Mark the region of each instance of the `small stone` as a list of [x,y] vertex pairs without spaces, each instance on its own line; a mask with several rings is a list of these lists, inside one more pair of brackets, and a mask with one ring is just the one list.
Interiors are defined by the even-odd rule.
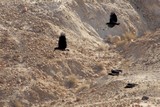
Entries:
[[148,100],[150,98],[146,96],[144,96],[143,95],[142,100]]
[[79,102],[81,99],[80,98],[76,98],[75,102]]

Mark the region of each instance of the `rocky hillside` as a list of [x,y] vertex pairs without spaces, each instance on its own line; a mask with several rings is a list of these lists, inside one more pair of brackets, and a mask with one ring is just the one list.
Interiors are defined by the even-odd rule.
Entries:
[[[125,58],[124,62],[121,66],[123,73],[122,73],[118,76],[105,75],[95,79],[90,86],[90,88],[80,92],[76,93],[76,98],[78,98],[78,101],[73,99],[65,102],[60,104],[58,104],[64,106],[66,103],[68,106],[85,107],[94,107],[99,106],[106,107],[159,107],[160,105],[160,91],[159,89],[160,85],[160,81],[159,77],[160,73],[160,60],[159,62],[160,53],[159,49],[160,45],[160,30],[155,31],[157,32],[148,33],[140,38],[126,45],[122,48],[123,47],[117,47],[117,51],[121,50],[120,54]],[[127,83],[134,83],[138,85],[132,88],[125,88],[125,87]],[[144,100],[144,97],[146,97],[149,99]],[[68,104],[67,102],[68,101],[68,102],[73,102]]]
[[[156,50],[159,46],[159,30],[155,31],[155,29],[159,28],[160,23],[158,10],[159,8],[159,0],[153,0],[152,5],[148,5],[149,0],[144,1],[141,7],[142,2],[138,1],[137,2],[125,0],[74,0],[36,1],[24,0],[22,1],[0,0],[0,107],[36,107],[45,106],[49,107],[56,106],[89,106],[91,102],[96,102],[92,105],[103,104],[97,99],[93,99],[92,93],[96,98],[98,96],[95,87],[103,93],[100,93],[109,96],[107,97],[103,95],[99,98],[112,100],[114,94],[118,92],[117,87],[113,94],[110,94],[111,90],[107,92],[108,88],[114,88],[118,85],[121,89],[125,82],[125,76],[119,79],[123,81],[117,84],[117,79],[108,78],[108,72],[113,68],[123,68],[129,71],[131,65],[138,69],[138,67],[134,65],[143,63],[148,54],[142,57],[140,52],[137,57],[143,60],[137,60],[131,57],[135,46],[139,46],[139,45],[143,39],[137,39],[135,43],[127,43],[124,47],[112,49],[114,46],[104,43],[104,39],[109,35],[116,36],[120,36],[126,33],[130,33],[140,37],[145,32],[149,30],[155,33],[152,33],[144,39],[145,44],[154,44],[148,49],[152,49],[156,45],[154,54],[150,53],[149,55],[153,57],[160,54]],[[67,40],[69,51],[54,51],[54,49],[57,45],[60,32],[65,32]],[[106,28],[105,22],[109,21],[109,16],[112,11],[116,12],[120,26],[116,26],[115,28]],[[126,98],[124,93],[118,98]],[[153,40],[149,41],[152,39],[152,34],[158,36],[153,36]],[[112,84],[104,84],[105,81]],[[156,57],[154,63],[158,61]],[[127,76],[128,79],[130,77],[130,73]],[[120,48],[121,53],[117,52]],[[115,107],[115,105],[110,105],[111,107]],[[124,67],[125,63],[128,68]],[[148,51],[147,47],[144,51]]]
[[[125,58],[125,59],[129,59],[135,62],[132,65],[132,67],[135,66],[139,68],[140,69],[146,70],[146,71],[153,69],[159,69],[160,67],[160,30],[157,30],[157,31],[148,33],[143,36],[142,38],[138,38],[137,40],[126,45],[123,49],[121,47],[121,55],[122,53]],[[144,67],[145,68],[140,68],[140,67]]]

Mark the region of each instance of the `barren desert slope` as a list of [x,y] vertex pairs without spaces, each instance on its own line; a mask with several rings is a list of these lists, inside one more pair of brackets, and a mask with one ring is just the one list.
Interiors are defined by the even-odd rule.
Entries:
[[[160,25],[160,0],[51,0],[36,0],[12,0],[0,0],[0,107],[160,107]],[[57,45],[59,36],[61,32],[65,32],[69,51],[54,51],[54,49]],[[120,25],[113,28],[109,28],[104,24],[109,21],[109,14],[114,11],[117,15]],[[121,69],[124,71],[118,76],[114,76],[108,75],[111,69]],[[128,82],[139,84],[136,87],[128,89],[124,88]],[[146,95],[149,99],[145,100],[141,98]]]

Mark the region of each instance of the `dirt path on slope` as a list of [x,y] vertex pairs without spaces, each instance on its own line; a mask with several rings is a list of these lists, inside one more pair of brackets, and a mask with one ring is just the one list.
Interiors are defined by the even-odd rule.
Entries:
[[[97,79],[91,87],[86,91],[82,94],[75,96],[75,99],[77,96],[80,100],[81,101],[77,101],[73,99],[69,101],[62,103],[63,104],[58,106],[79,107],[125,107],[133,107],[137,105],[140,105],[137,107],[149,107],[147,106],[154,107],[159,107],[160,105],[160,77],[159,79],[160,72],[149,71],[143,72],[145,71],[140,71],[128,73],[130,71],[127,71],[120,75],[121,76],[114,77],[107,75],[103,77]],[[128,82],[137,84],[139,85],[131,89],[126,89],[124,88],[125,86]],[[145,101],[141,100],[143,96],[148,96],[149,98],[150,99]]]

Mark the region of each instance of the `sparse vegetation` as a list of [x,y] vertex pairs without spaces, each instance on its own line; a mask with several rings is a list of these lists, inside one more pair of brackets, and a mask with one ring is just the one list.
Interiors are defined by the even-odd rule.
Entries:
[[99,52],[105,51],[110,47],[104,44],[103,45],[99,45],[97,49],[95,50],[97,51],[101,51]]
[[[135,28],[138,33],[141,26],[137,27],[137,24],[143,25],[141,18],[133,8],[129,1],[123,0],[119,3],[115,0],[87,0],[88,4],[85,0],[6,0],[0,0],[0,107],[40,107],[50,107],[49,104],[53,107],[64,106],[82,106],[80,104],[98,106],[108,106],[108,102],[115,103],[108,107],[117,107],[113,105],[130,107],[125,103],[128,101],[124,101],[124,106],[119,100],[131,97],[136,98],[145,94],[159,97],[159,90],[155,90],[159,85],[158,77],[159,63],[159,35],[155,35],[156,39],[147,35],[142,41],[136,40],[136,36],[134,33],[126,32],[123,36],[121,33],[129,29],[127,24],[131,24],[131,27]],[[103,29],[107,20],[113,4],[114,4],[114,10],[118,16],[120,23],[120,25],[111,29]],[[148,71],[144,73],[139,71],[137,72],[135,67],[132,66],[132,60],[125,62],[125,58],[121,49],[117,52],[115,46],[125,48],[130,51],[125,54],[127,58],[131,58],[135,57],[136,62],[133,63],[136,65],[138,61],[139,66],[144,68],[148,66],[155,68],[154,72],[147,68]],[[54,51],[54,49],[57,45],[60,32],[64,32],[66,35],[69,51]],[[137,81],[140,85],[134,90],[124,90],[123,86],[125,81]],[[124,72],[121,75],[114,77],[109,76],[108,73],[113,68],[122,68]],[[107,34],[118,34],[114,36],[108,36],[106,41],[110,44],[103,43],[103,37]],[[154,75],[150,75],[150,71],[156,74]],[[139,48],[141,44],[145,44],[143,47]],[[134,70],[130,71],[131,66]],[[135,24],[130,22],[134,20]],[[149,45],[149,52],[148,49],[147,42]],[[133,14],[129,14],[133,10]],[[146,38],[150,39],[146,42]],[[153,77],[155,81],[151,81]],[[141,82],[143,82],[143,86],[141,86]],[[143,56],[145,57],[139,57],[139,55]],[[143,76],[139,75],[140,72]],[[151,53],[151,55],[145,53]],[[96,105],[97,101],[99,104]]]
[[121,36],[121,41],[125,41],[129,42],[136,39],[137,37],[134,33],[130,32],[127,32]]
[[104,70],[104,65],[100,63],[96,63],[93,67],[92,65],[92,68],[94,72],[94,73],[98,74]]
[[111,44],[113,44],[117,46],[122,46],[130,42],[135,40],[137,37],[134,33],[130,32],[127,32],[121,36],[113,36],[109,35],[106,39],[106,43],[107,42]]
[[117,46],[115,47],[119,50],[123,50],[126,49],[127,44],[133,42],[137,37],[134,33],[130,32],[127,32],[121,36],[108,36],[106,41],[111,44]]
[[107,37],[105,41],[111,44],[117,44],[120,40],[121,42],[121,40],[120,36],[114,36],[111,35],[107,36]]
[[25,107],[23,105],[19,100],[15,100],[13,104],[14,107]]
[[83,83],[79,85],[76,90],[77,93],[83,91],[85,89],[89,89],[90,88],[90,84],[84,83]]
[[77,86],[78,84],[78,80],[75,75],[71,75],[67,77],[66,76],[65,85],[67,88],[73,88]]

